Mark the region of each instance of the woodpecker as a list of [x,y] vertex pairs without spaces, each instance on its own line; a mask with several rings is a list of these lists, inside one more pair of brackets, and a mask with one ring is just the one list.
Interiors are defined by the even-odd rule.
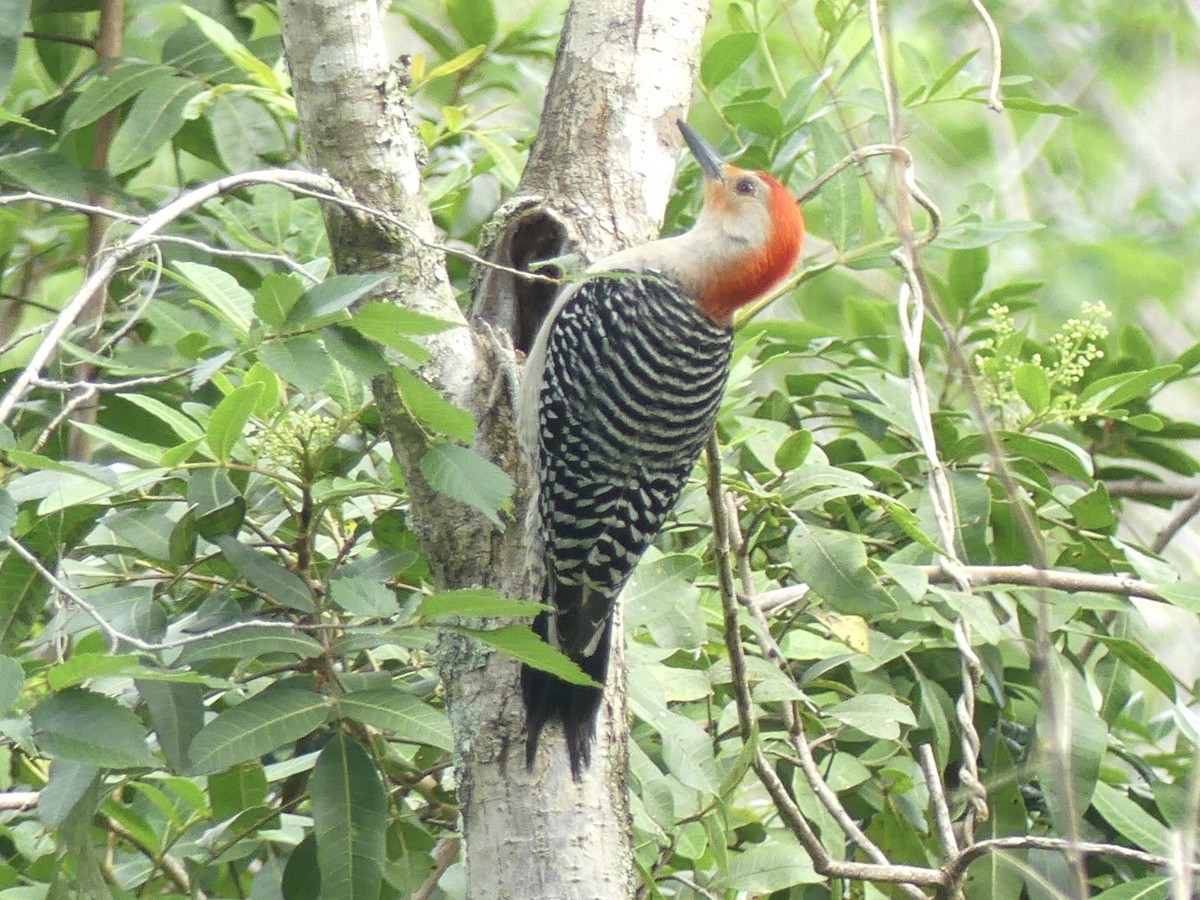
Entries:
[[[765,294],[791,272],[798,258],[805,226],[795,198],[773,176],[728,165],[709,144],[683,122],[677,123],[705,178],[704,206],[691,231],[621,251],[590,265],[583,279],[565,287],[557,297],[528,355],[518,406],[518,430],[539,482],[530,511],[530,544],[545,566],[541,600],[548,608],[535,619],[533,629],[601,685],[606,681],[612,636],[613,614],[618,595],[679,497],[713,425],[728,376],[732,346],[732,316],[737,309]],[[588,764],[602,689],[569,684],[527,665],[521,672],[527,719],[526,762],[532,768],[542,727],[555,718],[563,724],[573,777],[577,782]]]

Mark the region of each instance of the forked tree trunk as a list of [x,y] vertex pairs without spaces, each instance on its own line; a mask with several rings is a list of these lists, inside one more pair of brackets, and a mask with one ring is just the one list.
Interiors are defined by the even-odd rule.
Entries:
[[[307,163],[333,176],[357,201],[397,217],[413,231],[330,209],[328,225],[337,268],[343,272],[389,271],[395,274],[382,297],[463,325],[433,340],[433,356],[420,374],[478,420],[476,450],[515,476],[514,520],[500,533],[477,513],[431,492],[417,466],[425,445],[421,433],[408,422],[388,379],[375,384],[380,410],[411,490],[413,519],[440,588],[491,585],[514,597],[535,597],[522,527],[531,481],[517,453],[512,414],[520,355],[543,317],[553,290],[494,270],[483,273],[467,324],[452,293],[428,208],[421,197],[417,145],[405,93],[405,72],[389,66],[375,0],[280,0],[282,26]],[[687,112],[708,0],[647,3],[642,0],[574,0],[567,15],[539,132],[516,197],[497,213],[485,256],[517,268],[573,250],[588,260],[655,236],[670,192],[679,146],[674,120]],[[572,782],[561,732],[548,728],[533,773],[524,769],[522,709],[515,662],[462,639],[446,638],[438,653],[454,734],[471,898],[619,898],[633,896],[634,876],[627,794],[627,763],[623,665],[613,665],[590,768],[580,784]]]

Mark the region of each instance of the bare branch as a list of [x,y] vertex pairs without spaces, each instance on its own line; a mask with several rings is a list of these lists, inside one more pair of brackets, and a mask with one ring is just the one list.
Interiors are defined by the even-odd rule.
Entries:
[[1156,536],[1150,548],[1153,552],[1158,553],[1162,552],[1174,538],[1200,511],[1200,491],[1198,491],[1180,508],[1164,528]]
[[279,628],[282,623],[257,620],[238,621],[209,630],[199,634],[186,636],[162,642],[150,642],[122,632],[111,625],[93,605],[42,564],[40,560],[11,535],[5,538],[5,542],[12,551],[26,562],[57,592],[96,623],[100,630],[110,641],[114,649],[120,642],[146,652],[155,652],[177,648],[209,639],[216,636],[246,628]]
[[716,559],[719,589],[722,602],[724,635],[729,657],[740,731],[743,741],[754,744],[753,769],[770,796],[782,820],[808,853],[816,871],[825,876],[898,884],[938,886],[946,883],[946,876],[939,870],[903,865],[846,862],[833,859],[807,821],[757,743],[757,737],[741,639],[730,545],[730,535],[722,494],[719,446],[715,431],[710,435],[706,450],[708,498],[713,517],[713,550]]
[[38,803],[40,792],[36,791],[12,791],[0,793],[0,811],[16,811],[34,808]]
[[1003,112],[1004,106],[1000,91],[1000,85],[1002,74],[1002,49],[1000,36],[994,21],[989,12],[981,0],[970,0],[982,20],[988,32],[991,45],[991,62],[990,83],[987,104],[990,109],[997,112]]
[[326,176],[290,170],[274,169],[250,172],[227,176],[183,194],[143,220],[142,224],[126,239],[115,244],[102,253],[93,269],[82,285],[64,305],[25,367],[12,382],[8,390],[0,399],[0,423],[7,422],[15,408],[25,397],[33,380],[43,369],[63,338],[95,294],[106,286],[121,263],[154,242],[159,232],[172,222],[210,200],[227,192],[251,185],[266,183],[310,188],[334,193],[336,185]]
[[1122,497],[1137,500],[1167,499],[1172,500],[1187,500],[1200,493],[1200,485],[1193,479],[1169,482],[1158,481],[1145,478],[1111,480],[1104,483],[1110,497]]
[[944,858],[950,858],[958,853],[959,849],[946,799],[944,787],[936,758],[932,746],[926,743],[918,746],[918,759],[930,794],[935,823]]

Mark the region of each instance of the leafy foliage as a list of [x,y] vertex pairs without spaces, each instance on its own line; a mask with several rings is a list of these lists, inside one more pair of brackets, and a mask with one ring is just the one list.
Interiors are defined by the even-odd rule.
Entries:
[[[982,669],[973,718],[991,814],[976,836],[1075,836],[1163,853],[1195,821],[1196,673],[1186,667],[1200,603],[1193,558],[1152,544],[1154,491],[1198,472],[1188,415],[1200,352],[1139,309],[1177,318],[1196,254],[1192,193],[1122,144],[1115,109],[1147,104],[1167,77],[1150,48],[1171,44],[1177,66],[1194,65],[1194,25],[1167,4],[1100,12],[1056,2],[1001,25],[1006,53],[1003,127],[985,119],[988,69],[967,3],[916,9],[893,3],[898,53],[892,63],[920,177],[946,218],[923,260],[935,316],[923,349],[937,449],[955,493],[955,547],[942,546],[895,313],[897,235],[877,172],[842,171],[806,205],[811,247],[794,290],[742,331],[720,426],[725,487],[736,500],[742,626],[757,729],[748,741],[738,728],[707,498],[695,484],[626,592],[636,862],[650,896],[839,896],[769,809],[750,765],[761,750],[834,860],[861,858],[797,760],[795,730],[806,736],[820,776],[889,861],[936,867],[941,857],[918,746],[929,745],[949,786],[951,815],[964,814],[960,621]],[[456,826],[451,732],[429,651],[439,629],[453,629],[564,677],[582,678],[519,623],[484,631],[476,619],[527,617],[532,606],[485,591],[438,592],[407,517],[407,494],[370,402],[370,379],[391,371],[425,448],[421,468],[433,489],[511,525],[509,476],[468,448],[476,424],[413,373],[444,323],[367,298],[376,279],[334,275],[317,203],[267,184],[221,196],[173,227],[156,252],[118,274],[103,318],[78,325],[0,439],[0,791],[39,790],[38,809],[0,811],[0,896],[169,896],[410,896],[434,873],[444,897],[463,894],[433,851]],[[90,49],[46,36],[89,37],[95,16],[36,2],[11,9],[0,36],[5,109],[0,158],[3,186],[140,214],[216,175],[296,161],[295,113],[273,12],[267,4],[157,6],[127,30],[122,58],[98,64]],[[831,0],[784,5],[734,1],[718,7],[701,64],[696,123],[747,166],[770,169],[798,192],[851,151],[886,135],[886,113],[864,4]],[[412,70],[429,201],[447,237],[474,243],[490,210],[516,184],[553,48],[554,12],[538,8],[521,21],[495,3],[408,3],[395,16],[421,45]],[[11,386],[49,322],[80,283],[104,218],[33,199],[3,200],[0,390]],[[948,550],[972,567],[1042,563],[1057,572],[1135,578],[1156,587],[1153,599],[1005,583],[967,594],[942,578],[939,557]],[[1061,856],[1022,846],[971,864],[969,898],[1058,897],[1071,889]],[[1084,872],[1097,897],[1167,897],[1169,880],[1151,863],[1094,854]],[[682,225],[694,207],[698,173],[684,167],[667,227]],[[469,270],[452,256],[449,270],[465,296]],[[96,416],[61,417],[86,402]],[[95,393],[69,382],[86,371]]]

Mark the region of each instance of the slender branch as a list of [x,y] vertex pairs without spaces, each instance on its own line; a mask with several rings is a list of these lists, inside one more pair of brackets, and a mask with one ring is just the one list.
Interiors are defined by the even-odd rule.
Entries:
[[[1088,841],[1072,841],[1061,838],[1021,835],[982,840],[965,849],[942,869],[952,884],[960,884],[970,864],[988,853],[1024,849],[1059,851],[1067,854],[1100,855],[1167,869],[1173,864],[1167,857],[1124,846]],[[1187,864],[1193,873],[1200,873],[1200,863],[1191,862]]]
[[1185,500],[1193,497],[1200,492],[1200,484],[1193,479],[1171,482],[1164,482],[1141,478],[1107,481],[1104,486],[1111,497],[1123,497],[1137,500],[1152,499]]
[[20,193],[0,195],[0,206],[23,202],[38,202],[52,206],[84,213],[91,215],[103,216],[121,221],[137,223],[141,221],[140,217],[116,211],[100,205],[81,202],[30,191]]
[[22,36],[29,39],[58,43],[69,44],[82,47],[89,49],[94,49],[96,41],[71,35],[57,34],[35,31],[25,31]]
[[[863,830],[841,803],[837,794],[827,783],[814,756],[800,716],[793,703],[785,701],[779,704],[783,720],[800,769],[813,792],[845,835],[873,862],[882,865],[890,864],[887,855]],[[737,559],[739,574],[745,596],[744,605],[761,626],[754,636],[765,658],[775,664],[788,678],[792,677],[785,657],[770,633],[766,617],[754,598],[753,578],[748,557],[748,550],[742,534],[733,497],[721,487],[722,504],[720,514],[714,515],[714,527],[718,518],[728,537],[728,546]],[[925,900],[927,894],[912,885],[900,884],[898,889],[912,900]]]
[[935,823],[944,858],[950,858],[960,853],[937,761],[932,746],[926,743],[918,746],[918,759],[930,794]]
[[12,791],[0,793],[0,811],[19,811],[33,808],[38,804],[40,792],[36,791]]
[[[1092,592],[1144,598],[1166,603],[1155,584],[1124,575],[1111,575],[1044,569],[1030,565],[992,566],[964,566],[959,570],[972,584],[1007,585],[1059,590],[1070,593],[1081,592]],[[931,581],[942,582],[953,581],[952,575],[943,566],[922,566],[921,569]]]
[[462,839],[456,836],[445,838],[440,841],[431,854],[435,863],[435,868],[412,896],[410,900],[428,900],[437,889],[438,883],[445,872],[458,857]]
[[[909,367],[910,403],[929,473],[930,500],[943,544],[941,562],[961,590],[970,592],[970,582],[961,572],[962,564],[955,547],[959,528],[956,503],[948,472],[939,456],[932,420],[931,405],[921,357],[926,292],[917,257],[921,246],[914,233],[910,200],[915,198],[911,161],[903,173],[893,159],[895,215],[902,246],[890,254],[903,273],[898,295],[899,319]],[[988,819],[987,790],[979,776],[977,762],[982,743],[974,723],[975,697],[982,678],[982,666],[971,645],[970,624],[963,616],[955,623],[955,641],[959,651],[962,690],[955,706],[961,746],[960,779],[968,791],[969,803],[961,823],[965,844],[973,843],[976,822]],[[879,0],[869,0],[872,40],[884,94],[891,142],[900,146],[902,138],[898,95],[890,60],[890,45],[880,11]]]
[[[177,888],[185,894],[192,895],[192,888],[186,867],[178,859],[167,853],[159,854],[157,850],[112,817],[104,817],[102,821],[107,829],[130,843],[148,858],[151,862],[156,864]],[[203,893],[196,896],[204,897]]]
[[707,487],[710,506],[713,516],[713,545],[723,612],[724,635],[729,657],[740,733],[744,742],[755,745],[751,765],[773,802],[782,820],[807,852],[816,871],[825,876],[897,884],[940,886],[948,881],[942,871],[923,867],[891,864],[857,863],[832,859],[758,745],[741,638],[728,528],[722,496],[719,445],[714,430],[707,444]]
[[278,628],[282,623],[257,620],[235,622],[200,633],[161,642],[149,642],[120,631],[110,624],[94,606],[43,565],[41,561],[18,541],[10,535],[4,539],[7,546],[33,568],[35,572],[62,596],[94,621],[102,632],[109,638],[113,646],[123,643],[146,652],[156,652],[180,647],[205,640],[215,636],[245,628]]
[[987,103],[988,108],[1001,113],[1004,109],[1004,104],[1000,92],[1000,85],[1002,74],[1002,49],[1000,36],[995,23],[989,12],[981,0],[970,0],[983,22],[988,32],[991,45],[991,66],[989,92]]
[[291,170],[273,169],[237,174],[218,179],[184,194],[144,219],[141,225],[125,240],[117,243],[100,255],[96,265],[83,284],[66,303],[25,367],[16,377],[0,401],[0,423],[7,422],[15,408],[24,398],[33,380],[43,369],[63,338],[94,295],[108,283],[121,263],[154,242],[159,231],[183,215],[224,193],[254,184],[269,183],[320,190],[333,194],[337,186],[325,176]]
[[1174,538],[1200,511],[1200,491],[1198,491],[1180,508],[1164,528],[1156,536],[1150,548],[1154,553],[1161,553]]

